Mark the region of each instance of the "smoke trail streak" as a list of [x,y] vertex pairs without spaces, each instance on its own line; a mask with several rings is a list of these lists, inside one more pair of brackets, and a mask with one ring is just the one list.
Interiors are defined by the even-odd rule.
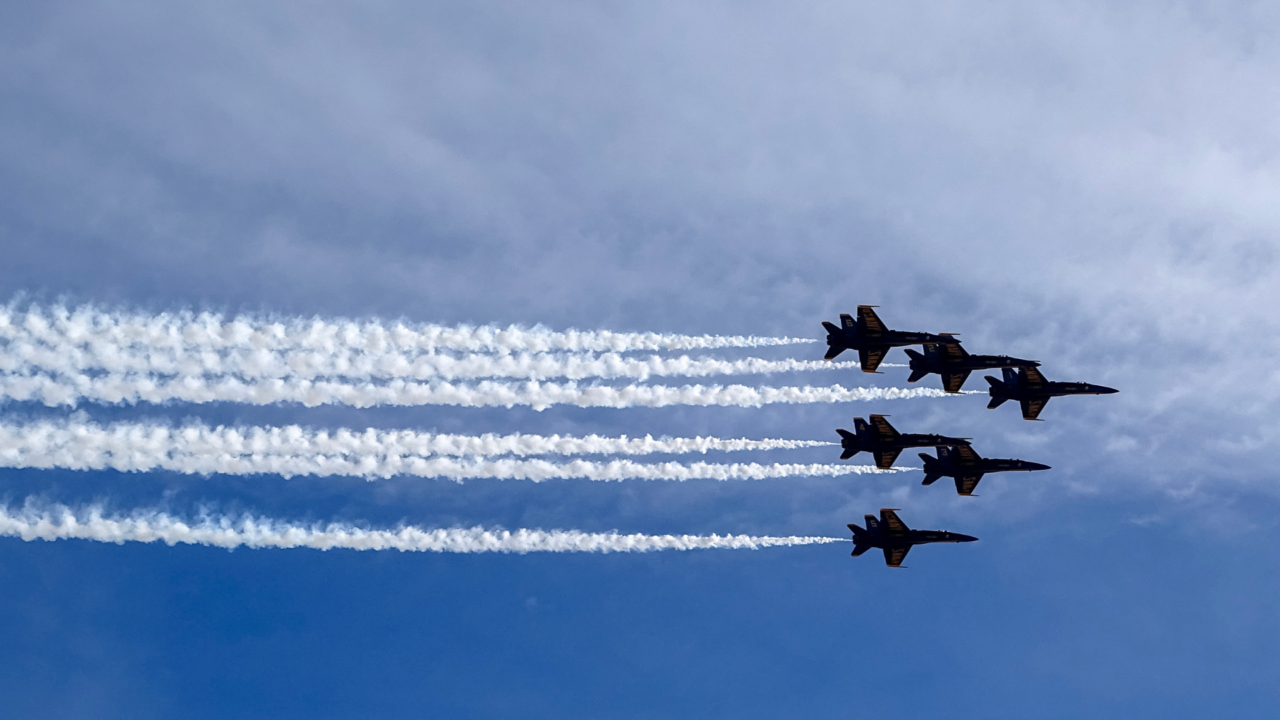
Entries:
[[198,423],[176,426],[152,422],[118,422],[103,426],[76,415],[70,419],[19,423],[0,420],[0,453],[17,452],[37,456],[65,453],[106,452],[116,455],[131,455],[137,452],[220,456],[271,455],[317,455],[353,458],[396,456],[447,456],[616,455],[677,454],[810,448],[838,445],[834,442],[784,439],[726,439],[710,437],[679,438],[576,436],[517,434],[464,435],[368,428],[362,431],[340,428],[332,431],[311,429],[300,426],[210,426]]
[[41,372],[53,375],[73,375],[90,372],[187,378],[233,376],[243,380],[343,378],[357,380],[461,380],[497,377],[536,380],[563,378],[576,380],[589,378],[646,380],[651,377],[773,374],[778,373],[858,369],[859,362],[749,358],[734,360],[657,356],[631,357],[615,352],[603,354],[526,353],[457,355],[409,352],[389,347],[375,353],[349,348],[233,351],[229,352],[192,351],[185,348],[118,346],[101,343],[38,343],[11,339],[0,353],[0,371],[21,374]]
[[151,315],[103,310],[90,304],[74,308],[30,306],[20,310],[14,304],[0,309],[0,339],[12,344],[37,343],[52,347],[72,346],[108,358],[116,349],[129,347],[166,354],[242,352],[304,350],[330,354],[348,351],[377,356],[391,349],[403,352],[449,351],[511,353],[588,352],[620,352],[640,350],[678,350],[762,347],[817,342],[805,338],[624,333],[604,331],[552,331],[545,328],[448,326],[415,323],[292,318],[279,321],[248,315],[226,318],[220,314],[180,312]]
[[303,548],[465,553],[594,552],[598,553],[706,549],[752,549],[845,542],[846,538],[790,536],[709,535],[649,535],[550,530],[487,530],[483,528],[427,529],[406,525],[388,530],[366,529],[340,523],[299,525],[266,518],[201,515],[193,524],[156,510],[139,510],[127,516],[104,516],[100,506],[75,511],[60,505],[42,509],[29,501],[18,511],[0,507],[0,535],[20,538],[26,541],[41,540],[80,539],[121,544],[128,542],[204,545],[225,548]]
[[456,481],[479,478],[543,481],[554,479],[584,478],[595,481],[641,480],[748,480],[800,476],[831,476],[899,471],[907,468],[880,470],[872,466],[836,464],[681,463],[673,462],[647,464],[624,460],[597,462],[578,460],[565,463],[531,460],[431,457],[413,452],[424,449],[410,433],[376,433],[306,433],[300,428],[211,429],[200,425],[175,428],[153,424],[118,423],[106,426],[72,420],[21,425],[0,423],[0,467],[141,472],[163,470],[192,474],[351,476],[369,479],[406,475],[444,478]]
[[48,406],[74,406],[81,402],[119,404],[182,402],[192,403],[233,402],[260,405],[294,401],[308,407],[330,404],[343,404],[355,407],[443,405],[474,407],[493,406],[529,406],[538,411],[561,404],[582,407],[663,407],[675,405],[759,407],[770,404],[803,404],[951,396],[939,389],[861,388],[794,386],[756,388],[742,385],[628,386],[624,387],[580,386],[576,383],[507,383],[487,381],[467,386],[445,382],[421,383],[396,380],[383,384],[296,380],[268,380],[248,383],[230,377],[212,381],[201,378],[170,380],[129,376],[92,376],[56,377],[36,375],[0,375],[0,399],[40,402]]

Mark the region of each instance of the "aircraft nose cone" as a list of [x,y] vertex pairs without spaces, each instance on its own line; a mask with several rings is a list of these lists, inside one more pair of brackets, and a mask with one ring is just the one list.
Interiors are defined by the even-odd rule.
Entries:
[[1119,390],[1103,386],[1096,386],[1095,388],[1098,394],[1113,394],[1118,393]]
[[1051,467],[1045,464],[1030,462],[1026,462],[1026,468],[1031,471],[1038,471],[1051,469]]
[[955,537],[957,542],[972,542],[979,540],[976,537],[957,533],[952,533]]

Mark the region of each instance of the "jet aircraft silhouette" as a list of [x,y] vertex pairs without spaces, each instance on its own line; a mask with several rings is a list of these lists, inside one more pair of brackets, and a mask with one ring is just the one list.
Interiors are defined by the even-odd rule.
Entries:
[[874,515],[865,515],[866,529],[854,524],[848,524],[848,528],[852,531],[854,547],[851,556],[858,557],[871,548],[879,548],[883,550],[886,565],[890,567],[900,567],[912,546],[919,544],[936,543],[955,543],[976,541],[977,537],[944,531],[912,530],[905,525],[896,514],[894,509],[880,509],[880,518],[878,522]]
[[1036,420],[1043,408],[1050,398],[1058,396],[1112,394],[1119,390],[1103,386],[1076,382],[1050,382],[1035,368],[1023,367],[1016,370],[1009,368],[1003,368],[1003,382],[991,376],[984,376],[990,385],[989,393],[991,397],[987,408],[994,409],[1008,400],[1014,400],[1020,403],[1023,416],[1025,420]]
[[970,447],[966,445],[956,447],[940,446],[936,448],[938,455],[937,459],[923,452],[918,455],[924,462],[925,477],[922,484],[928,486],[942,477],[953,477],[958,495],[970,496],[985,473],[1012,471],[1035,471],[1051,469],[1047,465],[1015,459],[1000,459],[982,458]]
[[888,330],[869,305],[857,307],[858,317],[856,321],[848,314],[840,314],[841,327],[828,322],[821,323],[828,330],[827,343],[829,348],[825,356],[827,360],[833,359],[845,350],[858,350],[862,371],[873,373],[891,348],[941,341],[941,336],[929,333]]
[[904,351],[910,358],[910,367],[912,371],[908,382],[916,382],[932,372],[941,375],[943,389],[949,393],[958,393],[973,370],[979,370],[1014,367],[1039,367],[1039,362],[1005,356],[971,355],[961,347],[960,342],[947,333],[941,336],[950,339],[944,342],[924,344],[923,353],[908,348]]
[[871,414],[869,423],[860,417],[854,418],[856,434],[843,429],[837,429],[837,433],[841,436],[843,452],[839,459],[846,460],[863,451],[871,453],[878,468],[887,469],[891,467],[903,449],[915,447],[932,447],[942,445],[968,445],[968,438],[953,438],[932,434],[901,434],[881,415]]

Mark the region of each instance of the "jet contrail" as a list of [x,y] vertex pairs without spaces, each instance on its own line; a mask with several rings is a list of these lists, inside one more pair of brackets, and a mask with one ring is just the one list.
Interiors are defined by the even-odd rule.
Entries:
[[18,537],[26,541],[40,540],[81,539],[115,543],[160,541],[169,545],[186,544],[229,548],[302,548],[467,553],[497,552],[522,554],[532,552],[642,552],[663,550],[722,549],[751,549],[846,542],[846,538],[797,536],[697,535],[650,535],[550,530],[488,530],[481,527],[437,529],[403,526],[386,530],[366,529],[340,523],[301,525],[263,518],[201,515],[193,524],[156,510],[139,510],[127,516],[104,516],[100,506],[75,511],[60,505],[42,509],[30,501],[20,509],[0,508],[0,535]]
[[841,464],[677,463],[638,463],[628,460],[601,462],[579,460],[562,463],[534,460],[436,457],[414,454],[414,433],[387,432],[380,441],[375,430],[358,435],[343,431],[333,433],[309,433],[299,428],[212,429],[202,426],[170,427],[156,424],[118,423],[105,426],[76,420],[22,424],[0,423],[0,467],[140,472],[163,470],[191,474],[269,474],[285,476],[351,476],[369,479],[406,475],[461,480],[481,478],[540,481],[581,478],[597,481],[640,480],[751,480],[800,476],[829,476],[902,471],[910,468],[878,469],[872,466]]
[[817,342],[808,338],[624,333],[605,331],[554,331],[541,327],[449,326],[421,323],[292,318],[277,320],[245,314],[229,318],[219,314],[186,312],[147,314],[104,310],[90,304],[73,308],[30,305],[20,310],[13,304],[0,309],[0,339],[12,344],[37,343],[52,347],[70,345],[101,356],[109,356],[114,348],[132,347],[170,354],[307,350],[334,353],[344,350],[377,355],[389,350],[432,352],[437,350],[499,353],[610,352],[762,347]]
[[231,377],[213,381],[198,377],[168,380],[145,377],[106,375],[47,376],[35,375],[0,375],[0,399],[41,402],[47,406],[74,406],[82,402],[117,404],[183,402],[192,403],[233,402],[260,405],[294,401],[308,407],[330,404],[343,404],[355,407],[443,405],[472,407],[495,406],[529,406],[539,411],[555,405],[622,408],[682,405],[759,407],[770,404],[804,404],[953,396],[935,388],[848,388],[838,385],[823,387],[751,387],[743,385],[626,386],[621,388],[570,383],[510,383],[487,381],[474,384],[424,383],[395,380],[383,384],[296,380],[267,380],[247,383]]

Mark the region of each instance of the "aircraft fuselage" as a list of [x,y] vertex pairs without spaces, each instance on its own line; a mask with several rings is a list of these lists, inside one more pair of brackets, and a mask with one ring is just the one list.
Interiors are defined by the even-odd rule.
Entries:
[[970,440],[963,438],[954,438],[933,434],[901,434],[893,438],[883,438],[877,435],[862,436],[852,435],[842,438],[842,448],[849,450],[854,450],[858,452],[874,452],[888,450],[899,450],[920,447],[935,447],[941,445],[968,445]]
[[826,340],[829,347],[844,350],[885,349],[918,345],[936,341],[937,336],[927,333],[896,331],[887,331],[873,335],[863,336],[855,331],[841,331],[829,332]]
[[926,474],[948,477],[999,472],[1020,471],[1037,471],[1050,469],[1049,465],[1016,459],[981,458],[975,462],[932,460],[925,460],[924,469]]
[[1009,367],[1039,367],[1039,362],[1004,356],[970,355],[963,359],[953,359],[938,355],[911,359],[910,368],[914,371],[918,370],[928,373],[940,374],[946,372],[998,369]]
[[1006,383],[990,386],[989,393],[991,397],[1018,401],[1031,399],[1057,397],[1073,395],[1095,395],[1110,394],[1119,392],[1112,388],[1088,383],[1070,382],[1050,382],[1040,386],[1033,386],[1013,385]]

